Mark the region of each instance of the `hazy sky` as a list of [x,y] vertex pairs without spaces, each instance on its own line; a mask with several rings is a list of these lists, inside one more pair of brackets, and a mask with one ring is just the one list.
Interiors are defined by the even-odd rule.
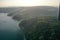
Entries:
[[43,6],[41,5],[45,6],[43,5],[48,6],[59,6],[59,0],[0,0],[0,7],[4,7],[11,6]]

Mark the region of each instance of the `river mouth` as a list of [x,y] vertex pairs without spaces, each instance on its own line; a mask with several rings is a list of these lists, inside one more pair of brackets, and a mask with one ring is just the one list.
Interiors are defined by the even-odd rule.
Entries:
[[12,18],[6,15],[9,13],[0,13],[0,40],[24,40],[25,38],[24,39],[24,34],[22,34],[22,31],[18,25],[18,22],[12,19]]

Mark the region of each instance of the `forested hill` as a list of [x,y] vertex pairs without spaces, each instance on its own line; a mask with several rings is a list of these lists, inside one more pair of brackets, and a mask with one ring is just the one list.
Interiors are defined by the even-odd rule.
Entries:
[[26,9],[33,8],[41,8],[45,10],[50,8],[55,9],[59,9],[57,7],[45,6],[37,6],[33,7],[0,7],[0,13],[6,13],[16,10]]
[[[54,16],[54,17],[57,17],[58,14],[58,8],[57,7],[51,7],[52,6],[18,7],[18,8],[16,8],[14,10],[11,10],[11,12],[8,14],[8,16],[14,16],[13,19],[16,19],[17,18],[17,20],[20,20],[21,18],[24,18],[24,19],[29,19],[29,18],[40,17],[41,16],[45,17],[45,16],[48,17],[48,16],[51,16],[51,17]],[[12,9],[13,9],[13,8]]]

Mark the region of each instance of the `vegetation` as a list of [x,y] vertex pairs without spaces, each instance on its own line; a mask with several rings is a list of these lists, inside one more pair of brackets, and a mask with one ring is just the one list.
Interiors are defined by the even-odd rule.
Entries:
[[[44,17],[45,16],[49,17],[47,16],[53,16],[57,17],[58,12],[58,8],[57,7],[47,6],[37,6],[33,7],[19,7],[21,8],[18,7],[14,9],[15,8],[11,8],[11,12],[9,12],[8,16],[12,16],[13,18],[14,19],[18,18],[19,21],[20,19],[21,18],[27,19],[31,18],[43,16]],[[8,9],[10,9],[9,7]],[[6,10],[7,10],[7,9],[6,8]],[[16,17],[17,18],[15,18],[15,17]]]
[[12,16],[13,18],[14,19],[20,21],[21,21],[21,19],[25,19],[23,20],[22,20],[23,21],[19,23],[20,28],[23,30],[27,39],[28,40],[59,40],[60,34],[60,30],[59,32],[60,28],[60,21],[57,20],[57,16],[58,8],[57,7],[43,6],[39,6],[35,7],[24,7],[20,9],[15,11],[8,14],[8,16]]
[[22,21],[19,25],[21,28],[25,28],[23,29],[26,33],[27,40],[59,40],[60,34],[60,30],[59,32],[60,28],[60,21],[58,21],[55,19],[53,18],[52,20],[51,18],[47,19],[34,18],[31,19]]

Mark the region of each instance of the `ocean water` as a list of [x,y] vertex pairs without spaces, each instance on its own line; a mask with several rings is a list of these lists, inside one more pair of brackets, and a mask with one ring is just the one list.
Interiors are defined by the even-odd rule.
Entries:
[[12,18],[6,15],[9,13],[0,13],[0,40],[26,40],[24,36],[25,35],[21,33],[23,33],[19,26],[18,27],[18,22],[12,19]]

